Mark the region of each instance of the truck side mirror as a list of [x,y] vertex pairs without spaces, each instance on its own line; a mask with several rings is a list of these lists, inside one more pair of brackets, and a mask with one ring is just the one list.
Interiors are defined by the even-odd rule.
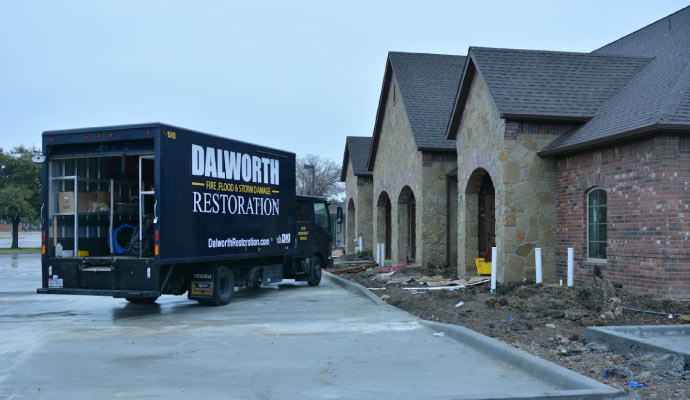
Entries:
[[336,214],[336,220],[337,224],[342,224],[343,220],[343,211],[342,207],[337,207]]

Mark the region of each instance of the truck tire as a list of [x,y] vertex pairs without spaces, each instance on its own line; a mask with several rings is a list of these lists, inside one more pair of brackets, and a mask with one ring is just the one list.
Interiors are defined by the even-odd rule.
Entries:
[[213,284],[213,299],[198,300],[200,304],[208,306],[222,306],[228,304],[230,301],[234,291],[235,283],[234,276],[231,270],[225,266],[220,266],[216,268]]
[[310,261],[311,266],[310,277],[307,281],[309,286],[318,286],[320,283],[322,275],[322,269],[321,262],[319,257],[312,257]]
[[129,302],[133,304],[153,304],[157,300],[158,296],[154,297],[125,297],[125,299]]

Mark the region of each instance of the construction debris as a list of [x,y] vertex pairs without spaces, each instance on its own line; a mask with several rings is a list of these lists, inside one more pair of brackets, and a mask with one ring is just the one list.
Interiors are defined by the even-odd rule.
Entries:
[[351,262],[338,263],[334,264],[334,268],[326,269],[325,270],[336,275],[340,275],[345,273],[349,273],[361,271],[364,271],[375,266],[371,261],[349,261]]

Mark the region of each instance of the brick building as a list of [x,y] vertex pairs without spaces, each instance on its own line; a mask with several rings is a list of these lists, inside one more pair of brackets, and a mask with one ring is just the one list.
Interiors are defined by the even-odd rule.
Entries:
[[[367,166],[372,175],[373,243],[380,242],[381,233],[381,192],[392,201],[393,261],[404,261],[404,242],[395,249],[396,226],[399,233],[410,213],[402,204],[408,186],[422,212],[414,213],[418,233],[416,247],[425,253],[415,261],[456,267],[459,275],[475,274],[474,257],[487,257],[493,244],[499,249],[497,264],[499,281],[512,281],[534,277],[534,247],[542,247],[545,281],[564,278],[567,248],[574,247],[576,283],[598,274],[631,289],[665,298],[690,298],[690,225],[685,218],[690,199],[690,8],[684,9],[590,53],[500,49],[470,47],[466,57],[390,53]],[[421,126],[429,127],[437,147],[429,149],[417,139]],[[463,60],[452,80],[452,68],[444,68],[439,60]]]

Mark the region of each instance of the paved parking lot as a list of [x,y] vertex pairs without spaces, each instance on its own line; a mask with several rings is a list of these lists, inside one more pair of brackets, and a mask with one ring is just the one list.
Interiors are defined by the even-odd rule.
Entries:
[[[25,247],[41,247],[41,233],[36,232],[32,232],[26,233],[20,232],[18,239],[18,244],[20,248]],[[0,248],[10,248],[12,241],[11,232],[0,232]]]
[[417,319],[392,307],[378,305],[328,282],[316,288],[292,282],[277,289],[239,290],[229,306],[214,308],[201,307],[183,297],[165,296],[154,306],[130,305],[123,300],[101,297],[35,295],[39,281],[39,255],[0,255],[0,386],[0,399],[62,398],[85,399],[121,397],[134,398],[332,399],[337,398],[377,399],[386,398],[412,399],[427,398],[496,398],[541,395],[560,389],[447,337],[437,337]]

